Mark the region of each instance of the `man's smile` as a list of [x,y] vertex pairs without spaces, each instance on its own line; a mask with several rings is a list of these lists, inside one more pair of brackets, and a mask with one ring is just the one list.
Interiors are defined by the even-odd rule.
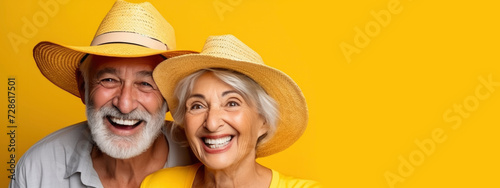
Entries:
[[106,118],[115,128],[122,129],[133,129],[139,125],[143,122],[143,120],[135,119],[124,119],[116,117],[110,116],[106,116]]

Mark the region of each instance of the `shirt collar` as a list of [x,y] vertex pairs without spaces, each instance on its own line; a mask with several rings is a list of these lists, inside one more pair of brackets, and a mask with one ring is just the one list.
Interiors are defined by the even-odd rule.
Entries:
[[66,170],[64,178],[68,178],[76,173],[80,173],[80,176],[82,183],[88,186],[101,187],[97,185],[89,185],[93,182],[100,182],[99,178],[92,164],[92,160],[90,155],[93,145],[94,145],[91,138],[91,134],[87,122],[83,122],[85,125],[78,136],[79,137],[74,139],[78,140],[73,148],[65,148]]

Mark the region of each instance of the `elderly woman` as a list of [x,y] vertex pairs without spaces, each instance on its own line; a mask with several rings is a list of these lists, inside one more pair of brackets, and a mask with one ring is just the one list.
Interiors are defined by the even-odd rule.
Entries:
[[293,80],[281,71],[265,65],[259,55],[232,35],[208,37],[201,54],[179,56],[162,62],[153,72],[154,79],[170,107],[175,122],[184,132],[190,147],[202,164],[164,169],[150,175],[143,182],[141,187],[284,187],[320,187],[317,182],[289,177],[256,163],[256,158],[270,155],[285,149],[295,142],[305,130],[307,123],[307,107],[302,93]]

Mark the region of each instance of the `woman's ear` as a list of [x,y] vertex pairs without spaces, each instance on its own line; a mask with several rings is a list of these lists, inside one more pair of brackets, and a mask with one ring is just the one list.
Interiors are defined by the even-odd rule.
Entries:
[[257,143],[256,147],[258,147],[262,141],[266,139],[267,136],[268,138],[268,133],[270,129],[270,128],[269,124],[265,121],[263,121],[263,124],[259,127],[258,134]]
[[258,137],[262,137],[260,136],[267,134],[270,129],[270,127],[268,123],[266,123],[268,122],[264,120],[262,125],[260,127],[258,131]]

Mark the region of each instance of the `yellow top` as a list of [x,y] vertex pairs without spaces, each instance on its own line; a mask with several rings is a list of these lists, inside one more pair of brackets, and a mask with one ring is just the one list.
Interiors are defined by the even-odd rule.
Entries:
[[[146,177],[141,184],[141,188],[162,188],[166,187],[181,188],[191,188],[194,181],[194,179],[199,168],[203,164],[199,163],[194,165],[168,168],[162,169]],[[272,180],[269,188],[320,188],[324,186],[315,181],[299,179],[284,175],[272,169]]]

